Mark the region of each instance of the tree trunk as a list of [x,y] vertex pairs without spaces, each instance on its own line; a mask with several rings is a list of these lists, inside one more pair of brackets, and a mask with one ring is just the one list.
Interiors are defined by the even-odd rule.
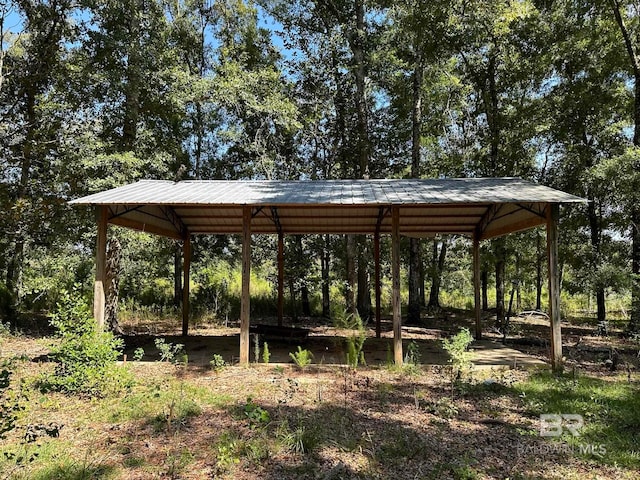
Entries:
[[[310,316],[311,313],[310,308],[309,295],[308,288],[306,280],[306,273],[302,270],[300,273],[301,288],[300,286],[301,300],[301,308],[303,316]],[[295,238],[297,250],[298,258],[300,262],[303,262],[305,257],[305,253],[303,248],[302,235],[296,235]]]
[[[629,333],[635,334],[640,333],[640,207],[636,206],[632,212],[632,271],[633,275],[632,282],[632,310],[629,323],[627,329]],[[640,164],[636,169],[640,172]],[[639,100],[636,104],[640,104]]]
[[[26,129],[24,141],[21,147],[21,155],[20,178],[15,195],[16,205],[29,204],[25,201],[28,194],[28,188],[32,175],[33,149],[38,121],[36,110],[36,96],[35,85],[25,91],[25,105]],[[15,321],[20,297],[20,287],[26,238],[26,226],[20,217],[14,227],[13,248],[9,255],[9,259],[7,267],[7,278],[6,285],[11,298],[11,303],[8,314],[11,320]]]
[[360,237],[360,241],[358,243],[358,251],[357,296],[357,309],[360,316],[363,321],[368,321],[371,316],[371,301],[369,275],[368,253],[369,249],[365,237]]
[[137,48],[139,41],[139,17],[142,13],[137,8],[129,14],[129,32],[131,42],[127,54],[126,82],[123,89],[124,95],[124,113],[122,135],[122,151],[133,151],[136,143],[140,103],[140,95],[141,85],[139,48]]
[[485,269],[481,269],[481,280],[482,302],[482,311],[488,311],[488,271]]
[[516,309],[518,312],[522,310],[521,299],[521,256],[519,252],[516,252],[516,278],[515,282],[516,302]]
[[330,238],[328,234],[323,237],[323,245],[321,255],[322,298],[322,316],[329,319],[331,315],[330,308],[330,279],[329,275],[330,271]]
[[420,312],[421,308],[420,301],[420,266],[421,262],[420,253],[420,241],[416,238],[410,238],[409,263],[409,294],[407,316],[407,323],[417,324],[420,320]]
[[505,285],[505,258],[506,254],[505,249],[505,238],[499,238],[494,241],[494,248],[496,261],[495,266],[496,296],[496,324],[499,328],[503,326],[505,317],[504,301]]
[[175,241],[174,245],[174,295],[173,304],[176,309],[180,307],[182,300],[182,248],[179,241]]
[[295,288],[294,280],[292,276],[290,276],[289,279],[290,300],[291,304],[291,312],[292,320],[297,321],[298,318],[297,313],[297,302]]
[[440,249],[438,254],[438,239],[433,239],[433,258],[434,264],[432,270],[432,281],[429,298],[428,307],[435,308],[440,308],[439,297],[442,275],[446,258],[447,246],[447,239],[442,240]]
[[355,299],[356,285],[357,278],[356,277],[356,270],[355,240],[353,235],[345,235],[346,259],[346,276],[347,274],[345,289],[345,300],[347,312],[352,314],[356,314],[356,303]]
[[105,325],[108,330],[119,335],[123,334],[117,318],[119,295],[119,280],[121,272],[121,245],[116,237],[112,237],[107,244],[106,273],[105,311]]
[[427,303],[426,302],[426,276],[425,272],[424,263],[421,258],[419,269],[420,273],[419,293],[420,307],[426,307]]
[[[412,147],[411,178],[420,178],[421,174],[420,162],[421,158],[422,109],[423,70],[424,72],[422,44],[422,29],[417,30],[414,45],[415,58],[412,87]],[[407,318],[408,323],[420,323],[420,267],[421,263],[420,252],[420,238],[410,238],[409,261],[409,292]]]
[[366,98],[366,85],[367,67],[365,55],[366,41],[365,7],[364,0],[355,0],[355,14],[356,18],[355,31],[351,32],[349,39],[349,43],[353,54],[354,64],[354,72],[356,88],[356,95],[355,102],[357,114],[357,140],[358,162],[359,171],[355,173],[357,178],[362,178],[369,174],[369,146],[368,123],[368,110]]
[[[601,230],[599,216],[596,210],[596,204],[591,200],[587,206],[589,224],[590,226],[590,239],[592,251],[592,268],[595,274],[599,269],[601,260]],[[604,286],[598,281],[595,282],[595,292],[597,307],[597,321],[602,322],[606,320],[606,310]]]
[[536,301],[535,310],[541,311],[541,302],[543,282],[542,273],[543,263],[545,258],[545,254],[542,248],[542,238],[539,228],[536,232]]
[[[640,333],[640,199],[638,190],[633,188],[633,197],[629,214],[632,245],[632,310],[628,327],[628,331],[632,333]],[[623,37],[626,51],[633,71],[634,81],[634,127],[633,144],[636,148],[640,148],[640,61],[637,56],[638,46],[633,43],[634,38],[638,43],[638,36],[632,37],[623,19],[621,6],[619,0],[610,0],[614,15]],[[637,159],[634,168],[634,175],[640,175],[640,163]]]

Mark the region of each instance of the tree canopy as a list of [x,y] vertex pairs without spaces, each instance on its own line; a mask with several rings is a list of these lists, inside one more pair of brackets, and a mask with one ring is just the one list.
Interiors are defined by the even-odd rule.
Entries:
[[[90,280],[94,237],[92,213],[69,209],[67,200],[141,179],[321,179],[521,176],[590,199],[589,205],[563,209],[561,223],[563,290],[595,301],[598,320],[606,320],[610,295],[626,297],[630,332],[640,332],[640,152],[640,14],[636,3],[617,0],[543,2],[530,0],[404,0],[400,1],[164,0],[17,0],[0,2],[0,236],[1,305],[10,319],[20,310],[52,307],[58,290]],[[328,314],[328,294],[340,298],[366,318],[372,270],[368,239],[309,237],[286,239],[291,297],[308,295],[312,284],[322,284],[323,313]],[[497,241],[483,248],[483,292],[495,285],[499,321],[504,312],[505,285],[511,281],[538,298],[530,306],[539,308],[543,282],[541,235],[535,232]],[[468,255],[457,238],[407,242],[408,301],[410,321],[426,302],[425,288],[430,284],[429,306],[438,307],[441,289],[455,288],[459,259]],[[172,242],[119,231],[124,251],[122,297],[140,300],[143,291],[159,290],[158,279],[171,278],[179,251]],[[211,280],[218,261],[233,262],[234,238],[198,238],[194,252],[198,278]],[[255,255],[269,279],[272,239],[258,244]]]

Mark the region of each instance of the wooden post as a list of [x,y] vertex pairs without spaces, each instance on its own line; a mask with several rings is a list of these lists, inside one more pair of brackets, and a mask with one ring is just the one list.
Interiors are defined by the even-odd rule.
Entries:
[[473,275],[474,297],[475,323],[475,336],[476,340],[480,340],[482,337],[481,310],[480,287],[480,244],[478,235],[474,235],[473,242]]
[[107,238],[108,216],[108,207],[99,205],[97,213],[97,232],[96,255],[96,267],[94,289],[94,317],[98,330],[102,331],[104,329],[106,296],[106,250]]
[[188,331],[190,308],[190,275],[191,253],[191,238],[188,232],[184,239],[183,248],[183,277],[182,300],[182,335],[184,336],[188,335]]
[[557,226],[559,218],[559,204],[549,204],[546,210],[547,248],[549,293],[549,310],[551,333],[551,363],[553,371],[558,373],[562,371],[562,346],[560,310],[560,296],[558,262],[558,233]]
[[374,252],[375,276],[374,280],[375,284],[375,310],[376,332],[376,338],[381,338],[381,302],[380,259],[380,235],[377,231],[374,236]]
[[243,209],[243,226],[242,249],[242,295],[241,299],[240,330],[240,365],[246,365],[249,363],[249,348],[250,344],[249,337],[250,311],[250,280],[251,258],[251,207],[246,205]]
[[277,316],[278,326],[283,326],[284,306],[284,238],[282,233],[278,233],[278,252],[277,256],[278,272],[278,283]]
[[396,365],[401,366],[403,362],[402,342],[401,331],[401,314],[400,291],[400,256],[399,217],[399,207],[392,207],[392,296],[393,318],[394,348],[394,361]]

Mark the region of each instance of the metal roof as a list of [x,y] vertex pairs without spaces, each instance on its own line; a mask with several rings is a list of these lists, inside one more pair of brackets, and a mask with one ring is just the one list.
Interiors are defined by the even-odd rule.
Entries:
[[108,207],[110,223],[180,239],[187,234],[229,234],[242,232],[242,206],[252,206],[251,228],[253,233],[315,234],[333,233],[350,234],[391,233],[391,206],[398,206],[400,211],[400,234],[408,236],[422,237],[442,233],[473,235],[475,231],[482,238],[489,238],[529,228],[545,223],[545,209],[549,203],[583,203],[584,199],[547,187],[516,178],[466,178],[462,179],[419,179],[295,181],[242,181],[198,180],[177,182],[158,180],[145,180],[71,201],[75,205],[99,205]]

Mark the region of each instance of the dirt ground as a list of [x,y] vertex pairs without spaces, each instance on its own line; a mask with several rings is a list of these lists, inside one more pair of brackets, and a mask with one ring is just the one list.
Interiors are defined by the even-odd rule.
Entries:
[[[356,369],[344,368],[344,332],[311,320],[303,325],[311,331],[302,346],[314,351],[314,365],[302,371],[294,367],[288,353],[295,350],[299,343],[268,339],[272,364],[253,363],[248,368],[235,366],[213,371],[208,364],[214,354],[222,355],[229,365],[238,362],[238,325],[194,327],[188,337],[181,337],[177,320],[151,324],[136,322],[126,325],[126,360],[137,380],[135,388],[120,399],[91,400],[54,394],[33,398],[42,404],[30,413],[29,421],[63,423],[60,437],[46,442],[64,442],[66,450],[50,461],[58,470],[37,476],[25,466],[23,479],[75,478],[134,479],[307,479],[312,480],[412,478],[449,479],[640,479],[638,470],[602,464],[566,451],[550,448],[549,442],[537,435],[537,417],[527,413],[524,400],[512,386],[548,360],[548,327],[540,317],[515,319],[516,332],[504,346],[500,334],[487,328],[485,341],[475,344],[476,386],[453,397],[446,371],[447,358],[440,341],[463,326],[472,326],[468,314],[450,311],[446,316],[428,319],[425,325],[402,328],[405,349],[411,341],[419,346],[421,369],[411,373],[386,368],[392,335],[388,319],[384,321],[381,340],[369,329],[364,354],[369,367]],[[606,364],[614,349],[622,364],[629,365],[637,383],[637,346],[617,336],[598,337],[592,328],[565,324],[563,340],[568,368],[577,367],[604,378],[617,378]],[[2,342],[2,356],[23,355],[33,360],[25,365],[29,375],[49,367],[45,359],[52,339],[18,335]],[[161,361],[153,340],[158,338],[185,345],[189,360],[188,365],[179,367]],[[143,361],[132,361],[135,349],[144,348]],[[269,421],[252,420],[252,415],[265,411]]]

